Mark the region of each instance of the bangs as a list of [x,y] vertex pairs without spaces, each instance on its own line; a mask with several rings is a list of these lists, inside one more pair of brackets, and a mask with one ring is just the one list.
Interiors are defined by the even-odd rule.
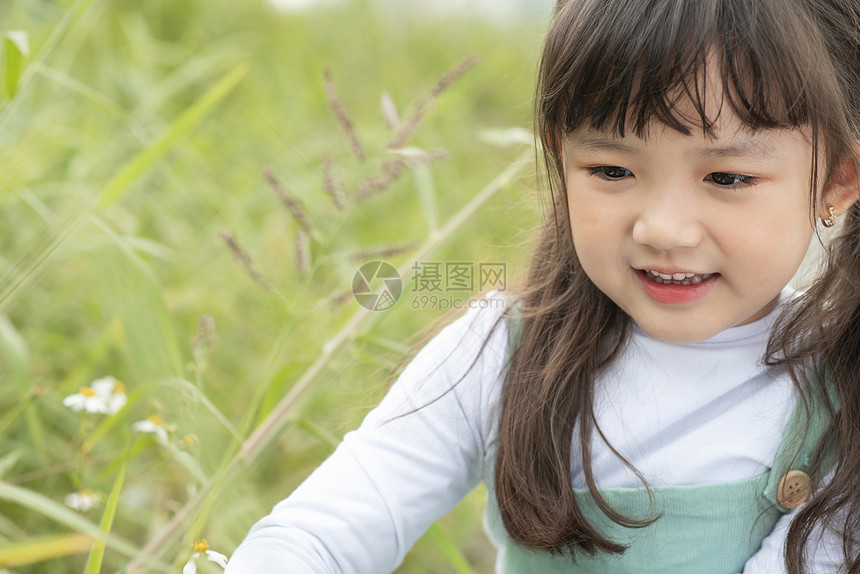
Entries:
[[[820,123],[813,110],[838,108],[838,88],[828,96],[826,87],[834,85],[834,76],[822,40],[816,37],[811,20],[789,0],[573,0],[559,4],[545,47],[538,101],[538,113],[541,133],[556,140],[582,126],[623,136],[628,130],[643,138],[650,124],[657,122],[687,135],[696,128],[713,137],[714,123],[727,107],[750,129],[812,127],[815,133]],[[721,80],[722,86],[707,86],[708,78]]]

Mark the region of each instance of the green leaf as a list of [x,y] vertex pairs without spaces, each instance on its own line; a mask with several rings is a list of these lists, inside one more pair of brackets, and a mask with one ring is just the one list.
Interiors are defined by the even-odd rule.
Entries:
[[[127,467],[128,458],[126,457],[124,462],[119,471],[110,495],[107,501],[105,509],[100,525],[100,529],[106,536],[110,533],[118,505]],[[93,544],[86,565],[84,574],[99,574],[105,551],[105,540],[96,540]]]
[[249,69],[248,65],[243,63],[234,68],[200,98],[177,117],[163,134],[136,155],[113,176],[104,187],[98,205],[103,208],[120,198],[128,189],[135,182],[159,160],[163,157],[178,140],[185,136],[195,127],[238,85]]
[[[56,25],[47,39],[43,43],[34,57],[34,62],[43,63],[50,57],[67,36],[69,32],[93,4],[96,0],[76,0],[74,4],[68,9],[61,20]],[[4,129],[8,121],[15,113],[20,102],[26,97],[24,93],[32,88],[34,75],[29,68],[22,75],[18,84],[17,92],[20,96],[15,98],[10,105],[4,107],[0,116],[0,132]]]
[[29,42],[27,32],[22,30],[7,31],[3,36],[2,82],[0,80],[0,97],[4,100],[11,100],[17,92],[25,61],[29,54]]
[[82,534],[67,534],[65,535],[54,535],[28,539],[22,542],[10,545],[0,550],[0,567],[13,567],[39,563],[47,560],[86,552],[94,540],[89,536]]

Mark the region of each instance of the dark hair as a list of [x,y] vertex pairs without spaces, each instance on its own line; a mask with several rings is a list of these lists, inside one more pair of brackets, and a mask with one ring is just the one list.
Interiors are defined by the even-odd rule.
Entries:
[[[601,510],[616,523],[634,528],[651,523],[622,515],[607,504],[594,484],[590,447],[596,424],[593,406],[595,377],[624,349],[629,318],[589,280],[578,261],[571,235],[560,142],[581,125],[622,135],[627,131],[642,136],[655,121],[686,135],[697,129],[713,136],[715,118],[705,114],[706,64],[719,71],[726,106],[752,131],[765,128],[808,129],[813,145],[809,202],[812,210],[837,165],[858,166],[855,143],[860,137],[860,3],[856,0],[559,0],[543,49],[535,104],[536,128],[542,144],[552,197],[552,218],[547,216],[521,299],[522,338],[511,358],[507,384],[502,392],[500,433],[495,471],[496,499],[510,539],[526,547],[556,553],[622,552],[625,548],[602,535],[583,517],[573,492],[570,459],[576,427],[586,484]],[[826,268],[812,287],[785,309],[769,341],[766,363],[786,365],[797,387],[824,384],[807,373],[813,363],[827,370],[840,399],[827,437],[840,441],[839,457],[832,480],[796,515],[788,535],[786,562],[790,574],[805,573],[805,548],[815,526],[841,521],[847,535],[860,529],[860,206],[854,202],[845,215],[842,233],[829,246]],[[847,536],[843,549],[850,572],[860,572],[857,541]],[[682,114],[676,104],[692,104],[696,117]]]

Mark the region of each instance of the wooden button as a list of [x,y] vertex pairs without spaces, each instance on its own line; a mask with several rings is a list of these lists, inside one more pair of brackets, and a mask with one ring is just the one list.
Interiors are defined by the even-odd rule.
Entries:
[[809,476],[802,471],[796,470],[791,470],[783,476],[778,485],[777,496],[777,500],[783,507],[791,509],[795,508],[804,502],[808,500],[811,488],[811,481]]

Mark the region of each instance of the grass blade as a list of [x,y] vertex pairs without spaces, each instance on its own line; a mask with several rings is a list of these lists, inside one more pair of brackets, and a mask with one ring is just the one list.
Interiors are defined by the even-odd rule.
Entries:
[[0,345],[5,351],[8,361],[13,365],[18,379],[25,385],[29,384],[29,375],[28,371],[30,360],[30,353],[26,342],[14,325],[5,314],[0,314]]
[[0,567],[14,567],[37,563],[52,559],[86,552],[93,542],[92,537],[82,534],[67,534],[34,538],[8,546],[0,550]]
[[103,540],[113,549],[129,557],[135,557],[147,564],[148,572],[163,572],[167,574],[172,572],[169,565],[148,555],[144,555],[138,548],[129,542],[117,536],[103,533],[97,525],[63,505],[34,491],[13,485],[0,480],[0,499],[23,506],[73,530],[92,539]]
[[81,96],[95,105],[121,120],[125,120],[127,114],[118,104],[100,92],[85,84],[57,70],[41,64],[36,64],[33,66],[35,72],[56,83]]
[[433,524],[426,533],[429,538],[443,554],[453,569],[460,574],[475,574],[465,557],[448,535],[438,524]]
[[[74,25],[91,7],[95,0],[77,0],[66,12],[60,22],[55,26],[47,40],[43,44],[34,58],[33,63],[45,62],[53,53],[56,48],[66,37],[68,33]],[[16,92],[18,96],[6,105],[0,114],[0,132],[4,129],[6,124],[15,112],[18,106],[33,85],[34,72],[31,64],[22,74],[18,83]]]
[[99,202],[100,207],[106,207],[118,199],[147,171],[181,138],[185,136],[207,116],[238,84],[248,71],[248,65],[243,63],[233,69],[211,88],[198,100],[179,115],[164,133],[135,156],[116,173],[104,187]]
[[439,226],[438,204],[433,176],[429,166],[433,160],[433,155],[419,148],[411,147],[400,149],[390,150],[392,154],[403,157],[413,173],[413,178],[419,202],[430,232],[435,232]]
[[[106,536],[110,533],[118,505],[121,492],[124,481],[128,460],[126,456],[118,475],[106,504],[104,513],[99,528]],[[105,551],[105,540],[96,540],[93,544],[86,564],[84,574],[99,574]]]
[[59,220],[53,225],[44,231],[35,239],[27,250],[0,279],[0,313],[5,312],[17,298],[23,292],[43,273],[54,263],[64,243],[80,226],[86,219],[90,209],[89,205],[72,207],[68,216]]
[[24,67],[24,62],[29,53],[29,40],[26,31],[17,30],[6,32],[3,39],[3,53],[2,82],[0,82],[0,97],[4,100],[10,100],[15,96]]
[[241,438],[236,428],[208,397],[203,390],[189,381],[179,378],[172,378],[168,382],[175,385],[181,389],[195,400],[200,402],[231,435],[237,439]]
[[29,406],[32,396],[27,396],[25,400],[18,402],[3,415],[0,419],[0,436],[5,436],[5,433],[25,410]]
[[119,411],[110,416],[104,418],[82,444],[80,449],[83,454],[87,454],[91,452],[97,443],[103,438],[121,421],[126,422],[126,415],[140,398],[146,391],[146,389],[137,389],[127,394],[127,402]]

